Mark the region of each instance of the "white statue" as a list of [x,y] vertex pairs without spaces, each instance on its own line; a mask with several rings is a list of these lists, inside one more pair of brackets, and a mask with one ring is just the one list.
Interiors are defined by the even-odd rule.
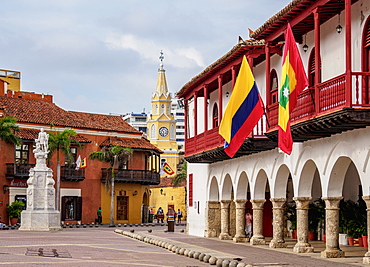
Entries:
[[38,139],[35,139],[36,145],[36,151],[39,152],[48,152],[48,143],[49,135],[46,133],[45,133],[43,128],[42,127],[40,133],[39,131]]

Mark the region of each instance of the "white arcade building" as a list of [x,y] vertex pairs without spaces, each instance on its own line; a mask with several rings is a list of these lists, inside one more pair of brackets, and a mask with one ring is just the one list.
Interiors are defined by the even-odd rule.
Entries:
[[[339,245],[339,233],[345,229],[347,234],[353,230],[342,222],[351,219],[349,213],[340,216],[340,203],[350,200],[368,205],[367,217],[370,217],[370,24],[370,1],[364,0],[353,1],[347,0],[294,0],[259,28],[250,34],[251,40],[241,40],[227,53],[187,83],[176,93],[185,103],[185,157],[188,162],[188,233],[192,235],[232,239],[236,242],[245,242],[245,214],[247,207],[253,211],[253,235],[250,241],[252,245],[264,244],[266,236],[272,236],[271,248],[286,247],[284,239],[293,221],[286,224],[285,203],[295,203],[297,231],[298,236],[294,251],[298,253],[312,252],[313,248],[308,239],[311,206],[314,200],[321,199],[325,203],[324,220],[320,224],[326,235],[326,248],[321,257],[345,257]],[[218,133],[218,127],[236,79],[243,55],[248,59],[266,108],[266,112],[250,136],[246,139],[234,158],[230,159],[223,151],[223,140]],[[277,143],[278,101],[285,31],[288,20],[291,25],[309,81],[309,86],[298,97],[297,105],[291,115],[291,126],[294,143],[291,156],[278,151]],[[370,251],[364,255],[364,263],[370,263]],[[366,236],[370,229],[365,219],[364,226]]]

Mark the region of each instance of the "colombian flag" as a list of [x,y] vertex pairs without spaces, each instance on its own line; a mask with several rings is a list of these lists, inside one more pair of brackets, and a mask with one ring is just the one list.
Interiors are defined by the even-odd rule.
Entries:
[[284,152],[289,155],[291,154],[293,142],[290,127],[290,114],[296,105],[298,95],[302,92],[304,88],[308,86],[308,81],[296,43],[289,23],[288,22],[286,33],[284,50],[282,71],[281,86],[279,93],[279,107],[278,130],[278,147]]
[[232,158],[256,125],[264,112],[263,103],[261,98],[253,75],[245,56],[243,56],[241,67],[232,93],[229,101],[226,107],[219,129],[219,133],[225,140],[225,153]]

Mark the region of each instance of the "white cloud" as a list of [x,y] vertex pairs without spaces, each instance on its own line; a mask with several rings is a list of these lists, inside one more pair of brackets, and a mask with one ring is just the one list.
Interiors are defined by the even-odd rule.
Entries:
[[155,63],[159,62],[158,56],[161,49],[164,53],[165,59],[166,64],[179,68],[184,68],[203,67],[205,66],[203,58],[201,52],[192,47],[177,48],[173,49],[169,47],[163,46],[157,43],[152,40],[137,37],[131,34],[126,34],[121,36],[114,36],[107,38],[106,43],[107,47],[111,49],[119,50],[123,50],[127,49],[132,50],[139,54],[141,58],[147,59]]

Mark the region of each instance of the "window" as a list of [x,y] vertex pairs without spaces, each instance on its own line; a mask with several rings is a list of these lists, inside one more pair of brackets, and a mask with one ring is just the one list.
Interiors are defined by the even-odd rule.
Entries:
[[161,113],[164,113],[165,109],[165,105],[163,103],[161,106]]
[[151,129],[150,137],[151,139],[155,139],[156,137],[156,128],[154,124],[152,124]]
[[61,205],[62,205],[61,209],[61,213],[62,221],[74,220],[79,221],[81,220],[82,216],[82,197],[74,196],[63,196]]
[[189,203],[188,201],[189,206],[193,206],[193,174],[191,174],[193,173],[189,174]]
[[146,133],[147,132],[147,128],[145,127],[140,127],[137,129],[141,132]]
[[214,104],[213,108],[212,127],[214,128],[218,127],[219,123],[218,125],[218,108],[217,104]]
[[171,125],[170,128],[170,139],[175,139],[175,129],[174,125]]
[[67,162],[69,161],[65,160],[65,165],[67,166],[69,165],[74,167],[75,165],[76,160],[77,162],[77,149],[76,147],[72,147],[70,148],[71,152],[71,162]]
[[270,103],[268,104],[273,104],[278,102],[278,79],[276,71],[273,69],[270,74]]
[[15,154],[15,163],[18,164],[28,164],[29,146],[28,144],[23,144],[19,145],[16,145]]
[[128,220],[128,197],[126,196],[117,196],[117,220]]

